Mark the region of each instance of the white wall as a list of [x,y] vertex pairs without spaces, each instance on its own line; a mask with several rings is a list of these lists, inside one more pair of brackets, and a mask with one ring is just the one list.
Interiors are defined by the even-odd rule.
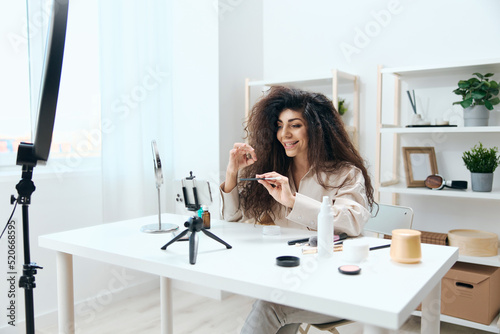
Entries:
[[[298,0],[264,1],[264,78],[290,77],[290,73],[302,74],[317,73],[334,68],[360,75],[361,81],[361,114],[360,137],[361,153],[369,162],[372,176],[375,158],[376,86],[377,65],[392,67],[419,65],[438,65],[469,60],[498,58],[500,54],[500,44],[495,41],[500,32],[498,21],[500,2],[492,0],[483,0],[473,3],[466,1],[406,1],[370,0],[347,2],[321,0],[305,3]],[[490,230],[500,234],[498,223],[498,201],[490,201],[438,198],[427,199],[421,196],[401,196],[400,203],[412,206],[415,210],[414,228],[445,233],[452,228],[477,228]],[[498,138],[487,137],[462,136],[459,148],[451,141],[443,143],[458,152],[470,148],[480,139],[485,143],[498,145]],[[484,25],[485,33],[478,34],[476,29],[467,29],[471,25],[475,26]],[[445,166],[447,161],[438,154],[438,165]],[[495,188],[500,189],[500,178],[496,172]],[[468,177],[465,171],[451,177]],[[460,165],[453,169],[466,169]],[[413,141],[421,141],[426,139],[418,138]],[[450,219],[449,212],[454,212]]]
[[243,123],[245,119],[244,90],[244,79],[256,80],[263,77],[263,0],[240,1],[219,0],[219,79],[220,128],[220,181],[224,180],[229,157],[229,152],[235,142],[243,142]]
[[187,1],[175,0],[173,7],[174,18],[173,39],[173,91],[174,131],[174,152],[173,161],[174,179],[186,178],[191,170],[198,179],[205,179],[211,183],[214,202],[210,207],[213,217],[218,217],[217,213],[219,204],[217,189],[219,164],[219,113],[218,96],[219,92],[218,81],[218,9],[215,1]]

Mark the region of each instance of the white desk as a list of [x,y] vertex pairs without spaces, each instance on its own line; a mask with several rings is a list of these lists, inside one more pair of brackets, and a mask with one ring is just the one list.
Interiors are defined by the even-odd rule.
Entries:
[[[172,305],[170,279],[176,279],[217,289],[362,322],[367,333],[383,333],[382,328],[397,329],[404,323],[414,309],[422,302],[422,333],[439,333],[440,280],[459,257],[457,248],[422,244],[422,263],[410,265],[399,264],[390,260],[388,248],[371,251],[368,260],[361,265],[362,273],[356,276],[341,275],[336,268],[345,263],[340,252],[335,253],[331,259],[318,261],[314,255],[302,255],[299,247],[288,246],[286,240],[311,236],[312,232],[282,228],[280,237],[263,236],[259,226],[213,220],[211,231],[234,247],[230,249],[200,233],[198,255],[196,265],[189,265],[187,242],[175,242],[164,251],[159,248],[171,239],[171,234],[148,234],[139,232],[141,225],[157,222],[157,215],[143,218],[41,236],[39,240],[39,246],[57,251],[59,325],[60,333],[73,333],[74,315],[72,257],[74,255],[109,263],[161,276],[162,334],[173,334]],[[301,266],[293,268],[276,267],[275,258],[281,255],[296,255],[301,257]],[[182,228],[187,216],[164,214],[161,221],[178,224]],[[371,245],[386,244],[387,240],[369,238]]]

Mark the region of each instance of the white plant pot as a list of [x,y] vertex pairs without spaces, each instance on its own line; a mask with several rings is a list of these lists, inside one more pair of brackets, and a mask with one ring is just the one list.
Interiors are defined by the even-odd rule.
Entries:
[[493,178],[493,173],[471,173],[471,186],[473,191],[482,192],[491,192],[492,190]]
[[476,105],[471,107],[464,109],[464,124],[466,127],[475,126],[488,126],[489,114],[489,110],[483,105]]

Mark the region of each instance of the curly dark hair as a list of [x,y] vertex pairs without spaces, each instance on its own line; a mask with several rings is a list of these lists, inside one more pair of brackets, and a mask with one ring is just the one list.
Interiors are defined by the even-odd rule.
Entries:
[[[241,170],[241,177],[252,177],[263,172],[274,171],[286,176],[293,159],[287,156],[284,148],[277,138],[277,122],[282,111],[289,109],[297,112],[301,112],[307,123],[308,147],[308,160],[315,175],[320,185],[326,189],[330,187],[321,176],[322,171],[327,174],[338,171],[346,167],[354,166],[360,169],[364,177],[366,192],[370,208],[374,205],[373,187],[363,159],[354,146],[345,129],[344,124],[332,102],[325,95],[282,86],[274,86],[253,106],[245,127],[246,138],[249,145],[255,149],[258,159],[255,163]],[[240,182],[239,187],[241,189],[240,198],[241,207],[248,217],[254,217],[259,221],[266,220],[265,216],[274,217],[280,204],[272,198],[264,187],[254,182]]]

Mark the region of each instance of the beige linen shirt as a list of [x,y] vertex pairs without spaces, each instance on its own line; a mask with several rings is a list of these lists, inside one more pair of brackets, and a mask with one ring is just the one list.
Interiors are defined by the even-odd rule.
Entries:
[[[323,176],[326,183],[334,187],[327,189],[323,188],[318,182],[315,174],[310,169],[299,183],[298,191],[289,172],[288,176],[291,190],[296,196],[294,208],[286,208],[280,205],[280,212],[276,213],[275,224],[279,226],[317,230],[317,218],[323,196],[329,196],[333,202],[332,209],[334,216],[334,228],[335,234],[346,233],[350,236],[356,236],[360,234],[366,222],[371,216],[368,206],[368,201],[362,172],[357,167],[351,167],[337,173],[331,174],[325,180],[325,173]],[[248,219],[241,211],[239,203],[239,193],[236,186],[229,194],[223,191],[224,184],[220,186],[221,202],[221,215],[225,221],[246,221],[254,223],[254,219]]]

